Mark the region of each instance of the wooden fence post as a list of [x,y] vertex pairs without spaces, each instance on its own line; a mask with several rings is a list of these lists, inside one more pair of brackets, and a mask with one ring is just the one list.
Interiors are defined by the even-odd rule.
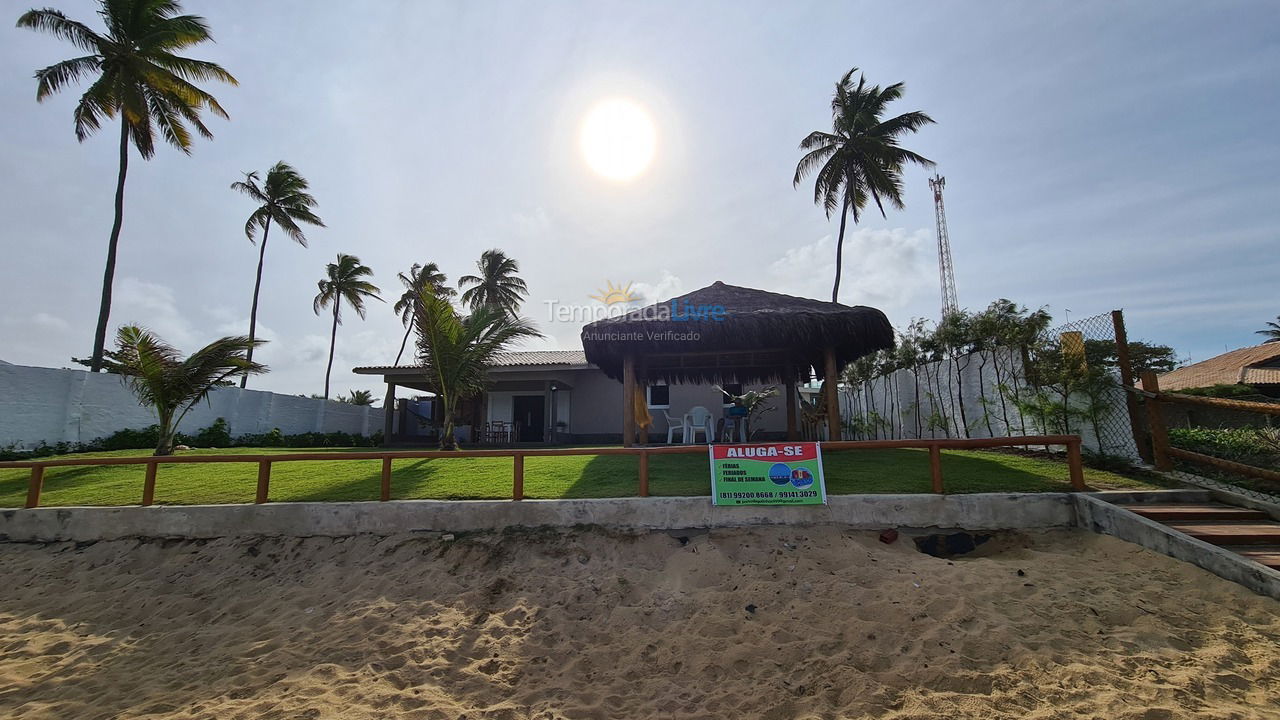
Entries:
[[44,467],[39,465],[31,468],[28,492],[24,508],[35,508],[39,506],[40,497],[42,490]]
[[255,500],[255,504],[262,504],[268,502],[271,461],[264,460],[259,462],[257,484],[257,488]]
[[[1143,399],[1147,409],[1148,428],[1151,439],[1153,462],[1156,470],[1167,471],[1173,469],[1173,465],[1168,453],[1169,443],[1167,431],[1160,405],[1160,401],[1155,397],[1147,397]],[[1157,375],[1152,371],[1144,371],[1141,376],[1142,388],[1146,392],[1158,395],[1160,391]]]
[[649,453],[643,449],[639,455],[639,497],[649,497]]
[[1083,491],[1088,489],[1084,482],[1082,458],[1082,442],[1078,436],[1067,444],[1067,457],[1071,486],[1074,491]]
[[513,490],[512,497],[513,501],[519,501],[524,499],[524,455],[516,453],[513,457]]
[[1138,454],[1144,461],[1149,463],[1153,461],[1152,453],[1143,432],[1141,419],[1139,417],[1139,404],[1135,394],[1128,390],[1136,385],[1128,346],[1127,333],[1122,310],[1113,310],[1112,316],[1118,363],[1121,382],[1125,389],[1125,398],[1132,434]]
[[391,481],[392,459],[389,455],[382,458],[382,463],[380,485],[380,501],[388,501],[391,499]]
[[154,461],[146,463],[146,469],[142,501],[142,506],[151,506],[154,501],[155,488],[158,465],[158,461]]
[[941,460],[940,447],[937,443],[929,445],[931,477],[931,488],[933,493],[942,494],[944,490],[941,466]]

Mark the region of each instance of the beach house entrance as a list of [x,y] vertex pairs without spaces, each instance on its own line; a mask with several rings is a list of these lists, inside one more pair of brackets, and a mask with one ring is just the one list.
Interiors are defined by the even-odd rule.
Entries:
[[513,419],[519,432],[517,442],[543,442],[545,433],[544,416],[546,408],[545,396],[541,395],[517,395],[512,398]]

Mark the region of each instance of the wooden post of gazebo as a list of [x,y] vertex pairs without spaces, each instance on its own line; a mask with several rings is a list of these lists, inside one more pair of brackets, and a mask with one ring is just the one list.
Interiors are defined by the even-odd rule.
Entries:
[[828,437],[828,441],[838,441],[842,439],[839,407],[837,390],[838,376],[835,351],[833,347],[828,347],[824,354],[824,374],[826,394]]
[[635,417],[635,397],[636,383],[635,360],[633,354],[627,353],[623,359],[623,446],[630,447],[634,445],[636,424]]
[[785,406],[786,414],[786,437],[788,441],[796,441],[800,439],[797,424],[797,391],[795,373],[795,368],[788,367],[784,385],[786,396]]
[[[648,426],[638,426],[639,443],[646,446],[649,442],[649,431]],[[645,398],[646,406],[645,408],[647,413],[647,391],[646,393],[647,380],[643,381],[637,380],[636,386],[639,390],[640,397]],[[644,369],[645,365],[643,357],[637,364],[639,369],[637,374],[641,376],[645,375]]]

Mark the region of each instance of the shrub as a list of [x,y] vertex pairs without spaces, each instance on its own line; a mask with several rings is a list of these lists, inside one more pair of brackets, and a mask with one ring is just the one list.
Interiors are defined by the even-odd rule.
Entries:
[[189,444],[199,447],[227,447],[233,445],[228,422],[224,418],[218,417],[211,426],[198,431],[193,437],[191,435]]
[[[230,447],[375,447],[382,444],[383,435],[380,430],[369,436],[342,432],[320,433],[312,432],[286,436],[278,427],[266,433],[242,435],[232,438],[227,420],[218,418],[209,426],[191,435],[179,433],[175,436],[175,443],[207,448]],[[87,443],[43,443],[29,450],[19,450],[16,445],[0,446],[0,461],[21,460],[75,453],[138,449],[154,449],[159,442],[159,429],[156,424],[146,428],[119,430],[104,438],[99,438]]]
[[1186,450],[1259,467],[1274,467],[1280,465],[1280,456],[1266,431],[1244,428],[1234,429],[1187,428],[1169,429],[1169,437],[1171,445]]
[[97,439],[87,444],[86,449],[99,450],[155,449],[159,441],[159,425],[151,425],[141,429],[125,429],[117,431],[106,437]]

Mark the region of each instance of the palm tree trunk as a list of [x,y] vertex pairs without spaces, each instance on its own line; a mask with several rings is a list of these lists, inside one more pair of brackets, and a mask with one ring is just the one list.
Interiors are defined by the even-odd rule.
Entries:
[[333,321],[331,335],[331,344],[325,378],[324,393],[324,398],[328,400],[330,389],[330,377],[336,343],[336,331],[338,323],[339,309],[340,298],[335,298],[334,302]]
[[157,446],[153,456],[168,456],[173,454],[174,438],[173,419],[171,413],[158,412],[158,424],[159,430]]
[[[268,215],[264,228],[260,249],[260,255],[256,275],[251,311],[249,334],[250,343],[246,355],[246,360],[251,362],[253,358],[253,343],[256,331],[256,314],[258,309],[260,288],[265,258],[265,252],[271,219]],[[248,373],[241,376],[240,387],[245,388],[247,384]]]
[[456,444],[454,434],[454,405],[453,396],[442,392],[440,395],[442,415],[439,439],[439,446],[441,450],[456,450]]
[[832,298],[833,303],[838,302],[838,294],[841,280],[842,268],[842,257],[843,243],[845,232],[849,201],[847,196],[842,208],[837,247],[836,262],[836,267]]
[[413,328],[412,322],[406,329],[406,332],[402,340],[402,344],[395,360],[395,364],[398,365],[406,347],[408,340]]
[[115,213],[112,231],[110,236],[93,351],[90,368],[92,372],[97,372],[102,368],[112,295],[112,288],[116,262],[118,243],[123,221],[124,188],[127,174],[129,127],[122,114],[119,156],[120,156],[118,178],[114,208]]

